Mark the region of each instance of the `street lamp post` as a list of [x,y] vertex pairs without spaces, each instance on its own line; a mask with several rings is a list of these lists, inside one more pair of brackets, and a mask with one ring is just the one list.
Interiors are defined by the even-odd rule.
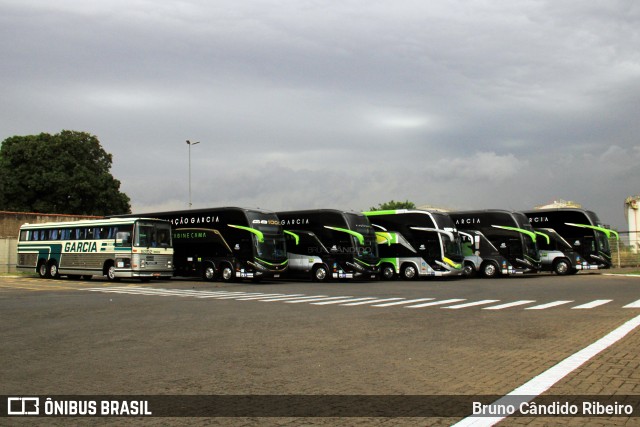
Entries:
[[191,142],[190,140],[186,140],[186,142],[189,146],[189,167],[188,171],[189,175],[189,210],[192,206],[192,202],[191,183],[191,146],[194,145],[201,143],[199,141],[195,142]]

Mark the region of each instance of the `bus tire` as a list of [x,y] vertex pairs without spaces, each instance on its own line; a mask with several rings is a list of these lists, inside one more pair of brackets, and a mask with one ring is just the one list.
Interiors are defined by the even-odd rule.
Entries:
[[44,260],[40,260],[37,267],[37,272],[40,278],[48,278],[48,273],[49,273],[47,265],[45,261]]
[[395,274],[395,268],[390,264],[386,264],[381,267],[380,275],[380,279],[385,280],[391,280],[394,278]]
[[228,264],[226,264],[222,266],[221,273],[221,278],[223,282],[233,282],[235,278],[235,274],[234,270],[232,266]]
[[491,262],[485,262],[481,267],[482,276],[485,278],[494,278],[498,276],[499,276],[500,272],[498,267],[495,263]]
[[110,262],[105,265],[104,272],[105,276],[106,275],[108,281],[112,282],[116,282],[120,279],[115,275],[115,266],[113,262]]
[[312,270],[312,280],[315,282],[324,282],[328,281],[329,277],[329,271],[328,269],[325,265],[321,264],[320,265],[316,265]]
[[567,259],[563,258],[559,259],[554,262],[554,272],[558,275],[563,276],[561,275],[566,275],[570,273],[571,267],[570,263]]
[[476,269],[474,264],[470,262],[465,262],[463,268],[463,273],[464,277],[471,278],[475,276],[476,274]]
[[203,270],[203,279],[207,281],[214,281],[216,278],[216,271],[215,266],[211,263],[206,263]]
[[416,267],[412,264],[406,264],[402,267],[401,274],[403,279],[408,281],[417,279],[418,273]]
[[47,267],[47,276],[50,278],[57,279],[60,277],[57,264],[56,261],[52,260],[53,261],[50,261]]

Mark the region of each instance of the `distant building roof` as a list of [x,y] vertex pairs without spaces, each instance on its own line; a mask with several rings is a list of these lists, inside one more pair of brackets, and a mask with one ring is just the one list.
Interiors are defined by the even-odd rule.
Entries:
[[578,203],[561,199],[557,200],[555,200],[552,202],[548,204],[536,206],[535,205],[534,209],[540,209],[563,208],[582,208],[582,205]]

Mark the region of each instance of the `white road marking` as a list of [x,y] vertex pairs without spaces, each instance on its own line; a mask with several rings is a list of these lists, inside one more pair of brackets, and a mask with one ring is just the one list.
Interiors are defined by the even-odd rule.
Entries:
[[[590,345],[568,357],[546,371],[492,403],[493,407],[498,408],[502,405],[513,405],[518,408],[521,403],[528,402],[548,390],[563,378],[581,366],[595,356],[620,340],[640,325],[640,315],[622,325]],[[508,416],[499,415],[494,417],[470,416],[453,425],[457,427],[477,426],[488,427],[495,425]]]
[[[274,298],[285,297],[286,295],[287,294],[278,293],[274,294],[264,294],[256,296],[252,296],[240,298],[237,298],[238,301],[260,300],[263,299],[270,298]],[[305,294],[298,294],[296,295],[290,295],[293,296],[302,296]]]
[[449,299],[445,300],[435,301],[432,302],[414,305],[408,306],[404,308],[419,308],[433,306],[441,305],[458,302],[463,301],[465,301],[465,299]]
[[282,294],[276,294],[256,293],[246,293],[242,295],[228,296],[222,296],[215,299],[235,299],[243,297],[252,297],[250,296],[263,297],[275,296],[284,295]]
[[352,298],[340,300],[327,301],[321,302],[316,302],[310,303],[313,305],[322,305],[339,304],[345,302],[349,302],[365,300],[370,300],[377,299],[377,297],[364,297],[360,298]]
[[307,296],[301,295],[303,296],[297,295],[290,295],[281,297],[274,298],[262,299],[259,301],[264,302],[280,301],[295,300],[310,299],[328,297],[327,295],[317,295]]
[[452,306],[442,307],[440,308],[447,309],[459,309],[471,307],[480,305],[484,305],[496,302],[498,302],[501,300],[481,300],[479,301],[471,302]]
[[573,307],[571,308],[574,309],[589,309],[603,305],[612,301],[614,300],[594,300],[592,302]]
[[394,301],[404,299],[402,298],[387,298],[383,299],[377,299],[365,301],[355,302],[343,304],[341,305],[348,306],[353,306],[369,304],[381,302],[390,301]]
[[509,303],[502,304],[494,306],[487,307],[483,307],[484,310],[499,310],[516,306],[524,305],[536,302],[535,300],[519,300],[521,301],[517,301]]
[[566,301],[557,301],[531,307],[526,307],[525,310],[540,310],[558,306],[566,304],[573,302],[573,300],[570,300]]
[[371,307],[385,307],[398,305],[414,303],[417,302],[434,300],[434,298],[421,298],[419,299],[407,300],[401,301],[382,304],[371,305],[373,306]]
[[640,300],[638,300],[634,302],[624,306],[623,308],[640,308]]
[[352,298],[351,296],[338,296],[336,297],[325,297],[313,299],[300,299],[289,301],[284,301],[284,303],[300,303],[316,301],[331,300],[339,299]]

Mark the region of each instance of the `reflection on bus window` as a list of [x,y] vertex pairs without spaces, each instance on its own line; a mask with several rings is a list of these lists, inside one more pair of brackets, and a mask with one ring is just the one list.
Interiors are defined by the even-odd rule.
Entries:
[[131,247],[131,232],[129,231],[121,231],[116,234],[116,246],[119,247]]

